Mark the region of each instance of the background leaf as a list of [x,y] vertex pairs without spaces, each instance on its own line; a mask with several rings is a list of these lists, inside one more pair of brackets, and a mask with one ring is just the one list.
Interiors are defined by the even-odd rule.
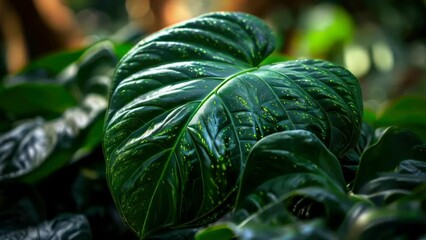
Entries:
[[426,108],[425,110],[426,98],[423,96],[405,96],[398,99],[388,102],[386,106],[379,112],[373,124],[376,128],[381,127],[396,126],[409,129],[417,134],[424,140],[426,140]]
[[0,93],[0,110],[12,115],[16,118],[21,119],[26,117],[41,116],[51,118],[59,115],[67,109],[76,105],[77,101],[71,93],[62,86],[56,84],[36,83],[21,83],[13,86],[5,87]]
[[43,204],[40,197],[37,193],[34,188],[23,184],[10,184],[6,185],[0,184],[0,239],[7,239],[15,240],[26,239],[32,239],[36,240],[41,239],[91,239],[91,233],[89,224],[83,215],[73,214],[63,214],[58,216],[51,220],[46,220]]
[[378,141],[364,152],[362,156],[358,172],[354,183],[353,190],[356,193],[364,184],[380,175],[380,173],[390,172],[397,168],[397,167],[402,160],[413,159],[425,161],[426,157],[425,143],[416,135],[412,132],[407,130],[391,127],[386,130]]
[[340,233],[340,238],[345,239],[369,239],[373,238],[386,239],[420,239],[425,236],[426,219],[425,214],[418,201],[415,201],[408,204],[397,204],[383,208],[370,208],[360,205],[352,209],[347,218],[342,225]]
[[30,226],[26,228],[8,232],[3,233],[5,234],[0,234],[0,237],[7,239],[15,240],[24,239],[32,240],[45,239],[73,239],[90,240],[91,238],[90,226],[86,219],[83,215],[64,214],[57,217],[49,221],[44,221],[34,226]]
[[[10,131],[3,133],[0,137],[0,181],[17,180],[32,183],[39,181],[60,168],[77,160],[88,154],[101,143],[101,136],[104,120],[104,115],[107,105],[107,96],[116,59],[112,44],[108,42],[100,42],[83,52],[76,61],[72,63],[50,83],[40,82],[33,83],[26,80],[19,83],[8,82],[0,93],[0,98],[10,98],[14,103],[2,102],[5,114],[10,118],[40,116],[34,120],[23,122]],[[26,107],[16,106],[20,104]]]

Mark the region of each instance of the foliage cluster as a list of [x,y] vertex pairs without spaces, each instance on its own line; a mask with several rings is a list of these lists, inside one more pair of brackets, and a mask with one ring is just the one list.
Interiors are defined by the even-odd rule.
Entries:
[[[16,75],[4,78],[0,84],[0,238],[17,239],[67,238],[74,239],[132,238],[117,213],[117,208],[124,222],[141,238],[160,239],[236,239],[311,238],[325,239],[348,238],[361,239],[397,237],[425,237],[426,124],[425,99],[421,97],[407,97],[391,103],[381,112],[363,112],[361,93],[357,79],[347,70],[329,62],[318,60],[291,61],[273,54],[275,40],[265,24],[253,16],[239,13],[212,13],[161,31],[146,38],[130,50],[130,46],[103,42],[78,51],[56,54],[35,62]],[[105,162],[100,146],[103,139]]]

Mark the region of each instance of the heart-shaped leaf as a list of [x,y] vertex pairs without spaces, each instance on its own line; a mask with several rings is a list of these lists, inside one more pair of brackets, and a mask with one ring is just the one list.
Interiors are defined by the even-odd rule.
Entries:
[[198,226],[215,220],[235,204],[236,189],[245,165],[246,158],[252,146],[263,137],[279,131],[298,129],[312,131],[335,155],[342,156],[357,142],[361,124],[362,103],[359,85],[355,77],[345,69],[325,61],[313,60],[291,61],[258,66],[274,49],[274,39],[269,28],[257,18],[243,13],[211,13],[161,31],[143,40],[124,57],[116,68],[105,125],[104,149],[107,163],[107,178],[115,201],[125,221],[142,238],[161,229]]

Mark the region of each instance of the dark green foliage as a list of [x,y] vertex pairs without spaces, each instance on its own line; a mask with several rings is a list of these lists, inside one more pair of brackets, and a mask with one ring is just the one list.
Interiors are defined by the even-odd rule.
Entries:
[[[17,75],[4,78],[0,84],[0,239],[135,239],[135,234],[144,239],[356,239],[416,239],[426,237],[426,145],[424,137],[424,99],[415,97],[403,98],[390,104],[378,116],[368,115],[368,124],[362,122],[362,97],[357,79],[344,68],[322,60],[302,60],[292,61],[273,52],[275,40],[267,26],[254,16],[240,13],[212,13],[182,23],[149,36],[129,51],[130,47],[103,42],[74,52],[56,54],[34,62]],[[105,161],[100,144],[103,138]],[[414,131],[393,127],[388,125],[404,127]]]
[[[104,149],[107,165],[107,179],[115,202],[124,220],[141,238],[156,239],[192,238],[196,228],[202,228],[195,234],[195,239],[269,239],[273,238],[322,239],[337,239],[348,236],[354,231],[362,238],[373,236],[390,236],[391,232],[380,235],[377,231],[384,226],[374,220],[358,229],[354,226],[364,214],[371,214],[372,218],[382,222],[381,213],[388,211],[393,218],[385,224],[397,224],[398,220],[421,228],[424,213],[416,207],[420,200],[412,197],[424,184],[424,142],[409,131],[393,128],[383,131],[376,138],[373,127],[361,122],[362,106],[360,89],[356,78],[346,70],[329,62],[317,60],[305,60],[278,62],[274,60],[264,61],[274,48],[272,35],[266,25],[250,15],[238,13],[211,13],[163,30],[146,38],[133,48],[118,64],[114,77],[105,125]],[[402,236],[413,236],[402,228],[394,228]],[[403,216],[399,211],[402,205],[408,208]],[[214,221],[219,221],[207,228],[202,227]],[[408,198],[412,199],[408,205],[402,204]]]
[[[7,107],[3,110],[16,120],[22,117],[19,111],[24,111],[26,117],[38,117],[33,120],[19,122],[16,127],[0,135],[0,181],[18,178],[22,181],[33,183],[47,176],[61,167],[74,161],[89,153],[100,143],[101,139],[99,132],[103,123],[103,118],[107,103],[106,97],[107,90],[98,91],[93,85],[100,85],[96,82],[99,77],[105,77],[107,81],[103,83],[103,88],[108,89],[111,75],[116,59],[110,44],[106,43],[100,43],[87,51],[75,64],[79,66],[74,72],[67,75],[68,82],[56,82],[52,84],[33,83],[29,81],[22,82],[15,85],[10,81],[6,84],[4,90],[0,92],[0,96],[7,97],[9,92],[14,90],[15,98],[20,98],[20,104],[26,105],[30,111],[25,108],[18,111],[9,111]],[[57,118],[47,120],[40,117],[43,111],[50,114],[62,112]],[[23,98],[28,91],[34,93],[35,101],[28,98]],[[43,97],[42,93],[51,91],[57,98],[49,99],[52,94]],[[75,99],[65,89],[74,89]],[[52,91],[52,86],[55,90],[62,89],[58,92]],[[29,104],[31,101],[36,104]],[[68,93],[63,96],[63,92]],[[10,109],[15,109],[15,105]]]
[[258,66],[274,49],[272,34],[265,24],[255,17],[239,13],[212,13],[159,32],[143,40],[122,59],[116,70],[105,128],[105,151],[107,163],[107,177],[114,199],[125,220],[142,238],[164,228],[194,227],[214,221],[231,209],[235,202],[237,190],[250,149],[260,139],[276,132],[295,129],[311,130],[336,156],[344,155],[357,141],[361,124],[362,105],[359,85],[353,75],[343,68],[324,61],[314,60],[290,61]]
[[0,238],[13,240],[28,239],[34,240],[43,239],[91,239],[91,233],[89,224],[84,215],[72,214],[64,214],[57,216],[51,220],[46,220],[43,209],[43,204],[41,200],[34,189],[25,185],[16,184],[12,185],[0,185],[0,214]]
[[37,61],[20,73],[3,79],[0,85],[0,239],[92,239],[103,239],[107,237],[133,239],[127,228],[121,222],[115,209],[106,184],[104,171],[105,166],[100,149],[107,99],[113,71],[116,63],[128,46],[117,46],[118,50],[110,42],[101,42],[87,49],[71,53],[60,53]]

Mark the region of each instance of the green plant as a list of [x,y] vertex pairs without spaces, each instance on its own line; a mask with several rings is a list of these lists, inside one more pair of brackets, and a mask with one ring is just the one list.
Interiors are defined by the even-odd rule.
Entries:
[[[107,103],[108,91],[116,62],[120,57],[120,49],[130,49],[121,45],[114,45],[109,42],[99,42],[88,48],[70,53],[59,53],[36,61],[18,74],[4,78],[0,84],[0,239],[45,239],[62,238],[84,239],[99,238],[103,233],[91,232],[99,227],[92,219],[98,215],[104,215],[102,230],[110,234],[105,227],[105,222],[112,221],[107,215],[112,201],[108,197],[94,203],[94,195],[98,195],[102,186],[106,193],[108,187],[102,185],[104,178],[104,161],[100,149],[101,135]],[[85,186],[89,180],[94,186]],[[82,174],[78,171],[87,172],[91,174]],[[89,201],[93,201],[89,207]]]
[[[304,60],[263,63],[274,48],[274,39],[268,27],[258,19],[250,15],[239,13],[211,13],[168,28],[150,36],[139,43],[116,66],[105,124],[104,150],[106,158],[107,180],[116,205],[125,221],[140,238],[165,239],[188,238],[205,239],[236,239],[309,238],[330,239],[355,235],[359,237],[403,235],[413,237],[422,236],[425,216],[423,206],[424,197],[417,197],[425,187],[425,144],[414,133],[392,127],[375,136],[369,124],[362,124],[362,97],[357,79],[342,67],[320,60]],[[397,227],[380,233],[382,226],[401,222],[418,227],[409,233]],[[400,148],[394,148],[397,139],[403,139],[404,143]],[[387,155],[393,160],[387,162]]]

